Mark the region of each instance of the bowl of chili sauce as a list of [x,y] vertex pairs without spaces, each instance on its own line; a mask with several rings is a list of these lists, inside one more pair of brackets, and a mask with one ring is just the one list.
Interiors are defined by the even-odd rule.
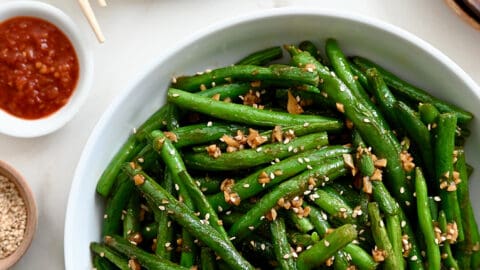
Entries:
[[84,102],[90,89],[93,75],[93,62],[91,52],[86,47],[79,29],[67,15],[58,9],[50,5],[34,1],[16,1],[0,5],[0,133],[18,137],[36,137],[48,134],[60,128],[71,120]]

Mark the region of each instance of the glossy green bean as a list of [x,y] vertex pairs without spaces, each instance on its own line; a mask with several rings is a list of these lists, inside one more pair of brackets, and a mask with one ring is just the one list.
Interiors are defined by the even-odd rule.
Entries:
[[357,237],[357,232],[354,226],[355,225],[347,224],[336,229],[319,242],[317,243],[307,250],[299,254],[297,261],[297,269],[302,270],[314,269],[322,264],[340,250]]
[[270,223],[270,227],[272,238],[274,245],[274,249],[277,260],[283,270],[295,270],[296,268],[295,262],[293,256],[291,256],[291,247],[288,241],[287,236],[286,230],[285,221],[280,217]]
[[426,250],[426,258],[428,269],[440,269],[441,265],[441,258],[439,246],[438,241],[435,237],[434,227],[428,203],[428,194],[427,185],[421,170],[418,166],[416,169],[415,184],[416,195],[417,205],[417,216],[422,234],[425,242]]
[[271,47],[257,51],[248,55],[242,59],[237,62],[236,65],[255,65],[262,66],[270,62],[281,58],[283,54],[282,48],[278,46],[273,46],[275,47]]

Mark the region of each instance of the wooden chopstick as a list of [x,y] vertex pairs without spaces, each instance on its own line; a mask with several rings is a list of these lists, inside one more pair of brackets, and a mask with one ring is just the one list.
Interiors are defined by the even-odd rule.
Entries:
[[[88,21],[90,25],[94,31],[97,38],[100,43],[102,43],[106,40],[103,34],[90,4],[88,0],[78,0],[79,3],[84,14],[87,18]],[[99,0],[99,4],[103,6],[107,6],[105,0]]]
[[103,7],[106,7],[107,5],[106,1],[104,0],[98,0],[99,5]]

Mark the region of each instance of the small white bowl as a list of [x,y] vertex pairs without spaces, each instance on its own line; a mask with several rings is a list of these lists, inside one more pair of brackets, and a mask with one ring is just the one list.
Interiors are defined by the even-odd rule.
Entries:
[[93,55],[85,43],[81,33],[73,21],[63,12],[57,8],[47,4],[35,1],[14,1],[0,5],[0,22],[1,22],[13,17],[22,16],[36,17],[47,21],[57,26],[70,40],[76,52],[79,64],[79,78],[75,89],[67,104],[49,116],[34,120],[28,120],[16,117],[0,109],[0,132],[11,136],[28,138],[42,136],[57,130],[66,124],[75,114],[86,100],[92,84],[93,76]]

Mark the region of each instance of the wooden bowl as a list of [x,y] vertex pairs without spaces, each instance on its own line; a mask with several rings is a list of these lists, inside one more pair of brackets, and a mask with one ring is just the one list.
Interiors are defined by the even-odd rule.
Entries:
[[473,16],[472,16],[468,13],[454,0],[445,0],[446,4],[460,17],[471,26],[476,29],[480,31],[480,20],[477,19]]
[[17,249],[11,254],[7,257],[0,260],[0,270],[8,269],[9,268],[19,261],[29,247],[35,233],[37,224],[37,211],[35,202],[34,197],[31,190],[22,175],[11,166],[4,162],[0,160],[0,174],[6,177],[13,182],[16,186],[18,190],[20,195],[24,200],[27,211],[27,219],[25,232],[24,237],[21,243]]

